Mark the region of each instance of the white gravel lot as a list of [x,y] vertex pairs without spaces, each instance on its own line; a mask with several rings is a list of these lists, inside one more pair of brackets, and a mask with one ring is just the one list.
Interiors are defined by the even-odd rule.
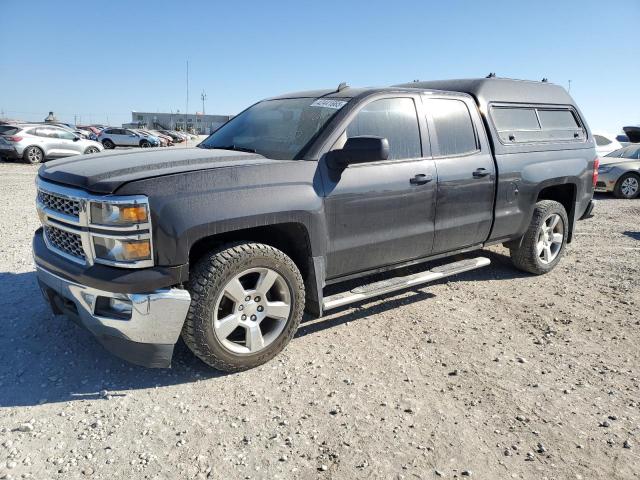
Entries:
[[0,479],[186,479],[391,478],[420,479],[468,477],[482,479],[640,479],[640,200],[625,201],[599,196],[594,218],[578,223],[576,238],[558,268],[546,276],[534,277],[513,270],[503,248],[490,248],[492,266],[431,285],[346,308],[326,318],[304,323],[288,348],[274,361],[248,372],[226,375],[209,369],[181,346],[170,370],[150,370],[128,365],[109,354],[87,333],[64,318],[51,316],[37,288],[30,250],[31,235],[38,226],[34,205],[36,167],[0,162]]

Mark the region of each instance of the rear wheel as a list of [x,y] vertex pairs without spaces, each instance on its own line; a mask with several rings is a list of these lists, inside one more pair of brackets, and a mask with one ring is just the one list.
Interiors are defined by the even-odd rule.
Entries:
[[544,200],[536,203],[532,219],[529,227],[518,246],[510,249],[510,255],[513,263],[518,269],[535,274],[541,274],[548,273],[556,266],[564,252],[568,235],[568,219],[566,211],[562,204],[549,200]]
[[634,173],[629,172],[622,175],[618,180],[614,188],[614,194],[617,198],[630,199],[636,198],[640,192],[640,176]]
[[29,163],[34,164],[41,163],[44,159],[44,153],[39,147],[31,146],[25,149],[23,153],[23,159]]
[[304,308],[305,293],[303,280],[295,263],[281,251],[273,247],[257,243],[238,243],[224,246],[206,255],[196,265],[191,275],[188,288],[193,298],[182,333],[183,339],[196,356],[212,367],[226,371],[242,371],[262,364],[273,358],[288,344],[298,327]]
[[102,145],[103,145],[105,149],[113,149],[115,148],[115,144],[109,139],[105,139],[102,141]]
[[93,146],[91,146],[86,149],[84,153],[87,154],[99,153],[99,149],[97,147]]

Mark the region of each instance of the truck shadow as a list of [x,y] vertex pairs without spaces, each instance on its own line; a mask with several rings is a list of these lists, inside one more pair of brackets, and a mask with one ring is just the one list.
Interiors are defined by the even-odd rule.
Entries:
[[[466,272],[426,284],[401,290],[382,296],[358,302],[327,312],[326,316],[320,319],[304,318],[301,326],[296,333],[296,337],[300,337],[357,320],[363,319],[389,310],[437,297],[426,290],[435,285],[458,281],[508,280],[529,277],[527,273],[516,270],[512,265],[508,256],[492,251],[482,250],[404,269],[368,277],[365,282],[372,282],[389,278],[398,275],[408,275],[451,262],[481,256],[487,257],[492,261],[490,266]],[[362,284],[361,280],[358,282],[352,281],[330,286],[325,291],[325,295],[330,295],[338,291],[345,291]],[[410,296],[399,296],[411,292]]]
[[[35,271],[21,273],[0,272],[0,308],[2,323],[0,334],[0,407],[25,406],[102,398],[101,392],[107,391],[111,395],[126,395],[128,391],[189,383],[221,377],[228,374],[210,368],[198,359],[180,341],[175,349],[172,369],[148,369],[129,364],[111,355],[86,331],[64,317],[52,315],[38,289]],[[428,292],[429,283],[421,288],[414,288],[411,296],[398,296],[400,292],[346,307],[318,320],[305,319],[295,336],[300,337],[318,332],[416,302],[435,298],[434,294]],[[507,280],[525,275],[512,269],[506,256],[490,252],[481,252],[491,258],[492,266],[451,277],[448,281],[471,281],[491,279]]]

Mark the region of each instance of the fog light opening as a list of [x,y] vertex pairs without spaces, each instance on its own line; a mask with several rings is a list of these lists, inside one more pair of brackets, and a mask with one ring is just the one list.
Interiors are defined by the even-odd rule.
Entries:
[[122,320],[129,320],[132,315],[132,304],[130,300],[99,296],[96,301],[95,305],[94,314],[97,316]]

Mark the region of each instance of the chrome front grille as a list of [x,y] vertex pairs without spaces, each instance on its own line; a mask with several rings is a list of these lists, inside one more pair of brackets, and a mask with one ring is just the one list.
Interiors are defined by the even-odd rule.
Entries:
[[86,258],[82,243],[81,235],[70,232],[45,224],[44,229],[47,241],[54,248],[84,261]]
[[75,217],[79,217],[80,211],[80,201],[62,196],[53,194],[47,191],[39,190],[38,193],[38,200],[47,208],[59,213]]

